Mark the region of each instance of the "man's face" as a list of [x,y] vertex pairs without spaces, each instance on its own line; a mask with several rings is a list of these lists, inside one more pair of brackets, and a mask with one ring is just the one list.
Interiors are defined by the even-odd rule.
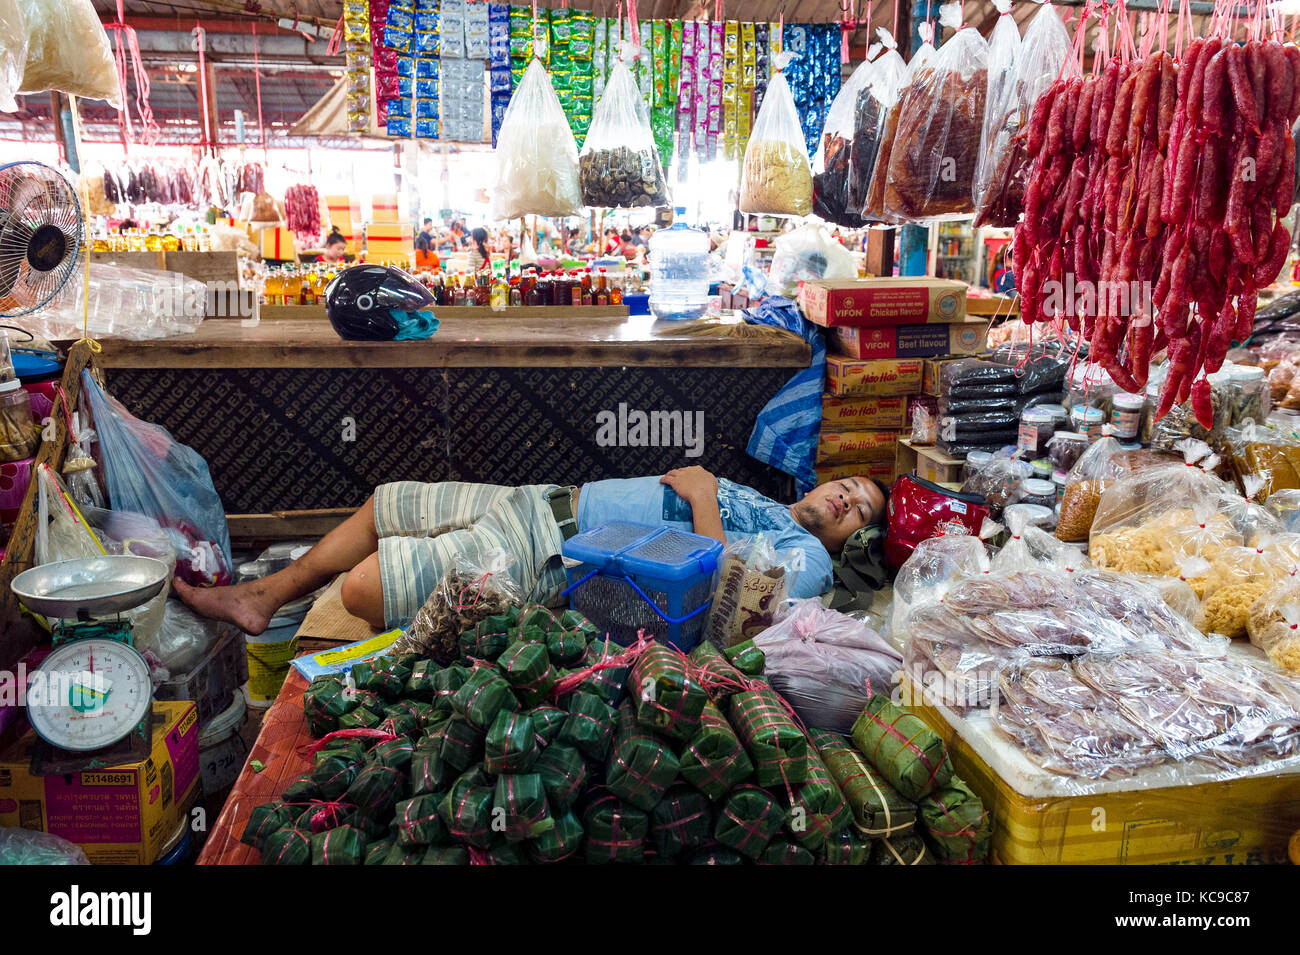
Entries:
[[850,535],[864,526],[882,520],[884,516],[884,496],[874,482],[863,477],[852,477],[819,485],[793,506],[792,513],[798,523],[820,540],[831,554],[839,552]]

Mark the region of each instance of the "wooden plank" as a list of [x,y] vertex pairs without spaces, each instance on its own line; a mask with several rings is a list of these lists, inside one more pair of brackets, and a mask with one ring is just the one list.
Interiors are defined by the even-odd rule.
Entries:
[[[56,471],[61,470],[68,443],[67,421],[61,413],[51,415],[54,426],[54,436],[49,440],[43,441],[38,451],[31,481],[10,537],[4,557],[0,562],[0,668],[10,668],[41,638],[41,632],[22,617],[18,602],[10,587],[14,576],[33,565],[34,548],[38,526],[36,503],[37,482],[36,471],[41,465],[47,465]],[[62,378],[62,385],[72,411],[78,409],[81,387],[81,371],[88,367],[94,368],[95,355],[90,342],[83,340],[71,345]]]
[[177,272],[206,284],[223,283],[238,284],[239,278],[238,252],[232,251],[211,251],[207,252],[179,250],[164,252],[164,267],[170,271]]
[[165,270],[165,253],[161,251],[145,251],[143,252],[90,252],[90,259],[92,264],[107,264],[135,268]]
[[386,342],[341,341],[327,322],[296,320],[248,323],[225,321],[204,322],[194,333],[153,341],[105,340],[99,363],[108,368],[310,368],[579,367],[807,367],[812,357],[808,344],[793,334],[783,334],[779,340],[684,335],[671,323],[656,323],[650,315],[621,318],[591,317],[557,308],[555,317],[525,318],[479,309],[473,318],[448,317],[433,338],[420,341]]
[[895,240],[897,233],[894,228],[888,229],[873,229],[868,231],[865,252],[865,263],[866,271],[869,276],[889,277],[893,275]]
[[302,537],[321,537],[340,524],[355,512],[355,508],[333,508],[313,510],[287,511],[253,514],[227,514],[227,523],[232,541],[292,539]]
[[[489,315],[514,319],[525,318],[547,319],[600,318],[625,318],[629,316],[629,307],[625,305],[583,306],[577,309],[563,307],[519,306],[507,307],[503,312],[477,306],[434,306],[435,317],[444,322],[450,319],[478,319]],[[261,319],[265,321],[328,321],[324,305],[267,305],[260,306]]]

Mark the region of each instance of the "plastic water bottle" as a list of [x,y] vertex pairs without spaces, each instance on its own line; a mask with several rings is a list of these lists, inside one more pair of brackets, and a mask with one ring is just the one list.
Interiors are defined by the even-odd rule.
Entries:
[[708,309],[710,278],[709,260],[710,244],[706,233],[690,228],[682,219],[685,213],[685,207],[675,207],[674,225],[655,233],[649,244],[649,265],[651,280],[648,306],[657,319],[688,320],[702,317]]

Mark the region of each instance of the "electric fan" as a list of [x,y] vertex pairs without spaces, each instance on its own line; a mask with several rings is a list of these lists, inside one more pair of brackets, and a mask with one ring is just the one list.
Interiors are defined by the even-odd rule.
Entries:
[[84,228],[81,208],[71,184],[56,170],[43,164],[23,161],[0,166],[0,316],[17,316],[30,313],[42,307],[60,292],[75,272],[85,252],[83,246]]

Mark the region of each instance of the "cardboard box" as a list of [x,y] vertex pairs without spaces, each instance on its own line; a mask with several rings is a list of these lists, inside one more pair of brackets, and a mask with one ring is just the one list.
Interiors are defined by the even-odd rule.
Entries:
[[289,229],[282,227],[269,227],[260,230],[258,240],[262,257],[265,261],[273,259],[280,260],[297,261],[298,255],[293,234]]
[[951,484],[961,482],[964,460],[950,457],[936,447],[913,445],[912,447],[916,454],[915,474],[924,479],[937,484]]
[[920,393],[937,397],[941,397],[941,375],[943,367],[949,363],[971,357],[971,355],[954,355],[924,359],[922,369],[922,379]]
[[893,462],[895,455],[895,446],[900,436],[900,431],[836,431],[823,428],[820,434],[814,464],[848,463],[878,461]]
[[31,751],[38,738],[31,730],[0,756],[0,826],[28,828],[55,834],[81,846],[91,864],[149,865],[156,861],[199,794],[198,720],[195,705],[189,701],[154,702],[155,719],[151,755],[143,761],[64,775],[40,777],[30,774]]
[[882,326],[960,322],[966,320],[966,283],[943,279],[919,277],[915,278],[872,278],[852,280],[806,280],[799,289],[798,304],[809,321],[828,327]]
[[362,221],[359,200],[347,195],[327,195],[325,199],[328,212],[328,223],[330,227],[337,228],[347,241],[345,250],[347,254],[355,255],[357,251],[357,237],[361,229]]
[[852,327],[835,328],[831,330],[830,343],[832,350],[845,356],[860,359],[885,358],[921,358],[942,355],[973,355],[986,350],[989,322],[985,320],[968,320],[955,323],[937,323],[864,328]]
[[903,428],[906,423],[907,399],[902,397],[860,397],[840,398],[825,396],[822,405],[822,428],[841,431],[858,430],[886,430]]
[[401,212],[398,193],[392,194],[376,194],[372,196],[371,210],[373,223],[389,223],[396,224],[403,221],[404,217]]
[[884,482],[891,485],[899,474],[893,461],[874,461],[874,462],[839,464],[830,464],[815,466],[818,484],[854,477],[864,477]]
[[367,243],[366,247],[367,261],[372,263],[391,264],[409,267],[414,254],[413,234],[410,225],[403,223],[372,223],[367,230]]
[[837,397],[859,396],[878,397],[903,396],[917,393],[921,389],[922,363],[921,359],[892,359],[860,360],[834,355],[827,355],[827,369],[826,394]]

